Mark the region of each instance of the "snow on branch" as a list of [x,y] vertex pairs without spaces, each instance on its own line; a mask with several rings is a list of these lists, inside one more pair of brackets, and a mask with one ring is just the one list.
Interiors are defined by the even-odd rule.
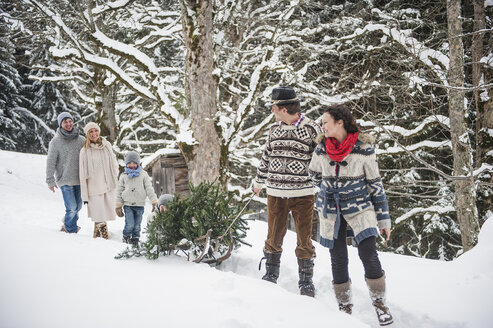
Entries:
[[154,63],[152,59],[144,53],[135,48],[130,45],[114,40],[108,37],[103,33],[96,27],[96,32],[91,35],[105,48],[111,51],[120,55],[130,56],[137,65],[147,70],[155,78],[159,73],[157,68]]
[[115,63],[111,59],[90,54],[84,51],[78,51],[75,49],[59,49],[54,47],[50,47],[50,50],[53,56],[59,58],[65,58],[74,57],[85,60],[89,63],[104,68],[108,70],[114,74],[128,87],[138,93],[151,100],[157,100],[153,93],[143,86],[139,84],[135,81],[122,69]]
[[443,215],[443,214],[455,212],[455,208],[452,206],[445,206],[441,205],[439,206],[433,206],[425,208],[421,207],[412,209],[403,215],[402,215],[395,220],[395,224],[397,224],[410,218],[416,215],[421,214],[437,213],[438,214]]
[[426,148],[433,149],[437,148],[448,147],[452,148],[451,141],[447,140],[448,141],[430,141],[426,140],[428,141],[423,141],[418,143],[406,146],[393,147],[389,147],[385,149],[377,149],[375,150],[377,154],[386,154],[388,155],[393,154],[393,155],[406,152],[413,152],[420,149]]
[[[181,36],[182,28],[180,19],[178,18],[164,28],[162,28],[153,31],[145,36],[141,39],[136,41],[135,45],[139,46],[144,44],[146,48],[151,49],[153,48],[163,40],[170,39],[176,39]],[[158,37],[158,40],[151,43],[153,44],[148,44],[152,38]]]
[[72,80],[72,85],[73,89],[77,95],[81,100],[87,104],[92,104],[90,105],[95,106],[95,102],[94,98],[89,97],[84,94],[80,89],[80,88],[79,84],[78,84],[73,81]]
[[[448,117],[441,115],[432,115],[423,120],[416,128],[412,129],[408,129],[395,125],[385,125],[381,127],[374,127],[375,131],[387,133],[386,131],[401,135],[403,137],[412,137],[417,135],[421,133],[425,129],[431,125],[436,124],[440,124],[449,127],[450,120]],[[375,126],[375,123],[359,120],[358,119],[358,123],[362,126]]]
[[486,163],[482,163],[481,167],[475,170],[474,169],[473,175],[476,176],[477,176],[483,173],[484,172],[493,174],[493,165],[488,164]]
[[83,43],[78,40],[80,40],[72,30],[67,26],[65,24],[60,16],[56,14],[52,11],[45,5],[40,4],[37,0],[23,0],[27,3],[32,5],[36,7],[52,20],[57,26],[61,28],[64,33],[66,34],[77,49],[73,49],[76,51],[84,51],[92,53],[92,49]]
[[18,112],[19,112],[31,118],[35,121],[49,133],[52,135],[55,135],[55,131],[45,124],[45,122],[34,114],[25,108],[20,107],[16,107],[11,110]]
[[[421,42],[410,36],[412,30],[400,30],[386,26],[387,25],[371,23],[362,28],[357,28],[353,34],[342,37],[339,41],[350,40],[360,36],[368,32],[380,31],[401,45],[410,53],[431,69],[438,77],[443,84],[443,85],[448,86],[448,82],[446,74],[449,66],[449,58],[441,52],[427,47]],[[329,35],[324,38],[326,42],[330,40]],[[440,62],[441,66],[436,64]]]
[[[100,45],[109,51],[127,58],[131,60],[131,62],[138,66],[151,76],[152,81],[150,86],[155,90],[155,93],[132,80],[126,75],[127,85],[134,90],[139,90],[140,93],[153,100],[158,100],[165,105],[166,110],[165,113],[170,116],[173,121],[181,121],[182,119],[181,114],[171,105],[172,103],[164,89],[160,79],[160,72],[152,59],[147,55],[133,46],[109,38],[96,27],[96,32],[91,35],[100,43]],[[112,67],[111,70],[117,72],[117,76],[123,77],[125,73],[112,61],[105,59],[107,67]]]
[[[236,52],[245,59],[239,62],[249,63],[246,58],[252,54],[255,60],[261,56],[260,63],[255,63],[255,67],[249,75],[249,82],[244,95],[240,96],[241,92],[238,88],[234,88],[228,85],[226,88],[234,94],[238,94],[242,99],[237,108],[229,114],[235,118],[221,119],[218,122],[223,129],[223,137],[227,144],[231,152],[239,146],[237,145],[248,143],[262,133],[269,124],[271,119],[271,115],[265,119],[254,129],[250,133],[238,132],[242,129],[246,118],[253,112],[255,102],[259,92],[262,78],[264,73],[268,71],[278,71],[286,69],[285,65],[279,66],[279,59],[282,54],[282,50],[278,45],[283,42],[287,42],[284,29],[273,26],[260,25],[262,26],[252,28],[249,34],[245,36]],[[271,16],[276,20],[277,26],[285,26],[299,5],[299,1],[291,1],[288,7],[281,13],[276,13]],[[267,46],[257,47],[253,50],[249,45],[252,40],[259,37],[259,35],[264,35],[264,38],[269,40]],[[255,16],[261,11],[269,9],[277,4],[270,3],[266,6],[258,9],[250,16]],[[246,73],[233,64],[233,69],[240,74],[240,79]],[[249,50],[245,52],[242,50],[245,46]],[[261,31],[265,29],[269,29],[267,32]],[[222,42],[215,41],[223,46]],[[226,16],[230,16],[228,12]]]
[[81,77],[76,75],[66,76],[55,76],[57,77],[50,76],[41,76],[29,75],[28,79],[33,80],[35,80],[41,82],[56,82],[69,81],[78,80],[84,82],[85,82]]
[[95,15],[95,16],[110,10],[113,10],[122,8],[126,6],[134,0],[120,0],[111,2],[96,7],[92,10],[92,14]]

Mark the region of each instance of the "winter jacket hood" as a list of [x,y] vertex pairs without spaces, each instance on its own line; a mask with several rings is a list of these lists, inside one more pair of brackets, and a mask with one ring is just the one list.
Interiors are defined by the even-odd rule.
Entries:
[[[367,133],[359,133],[358,137],[358,141],[360,141],[363,143],[369,144],[373,144],[375,142],[375,138],[371,135]],[[316,140],[317,144],[321,144],[319,143],[323,142],[325,143],[325,140],[326,138],[324,134],[319,134],[321,135],[318,135]]]

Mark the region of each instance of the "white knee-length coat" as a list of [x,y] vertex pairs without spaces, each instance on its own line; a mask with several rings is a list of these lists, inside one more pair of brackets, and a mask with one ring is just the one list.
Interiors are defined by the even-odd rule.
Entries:
[[80,152],[79,161],[79,170],[82,200],[88,203],[88,215],[94,222],[102,222],[115,219],[115,202],[118,171],[118,164],[111,145],[106,139],[102,138],[102,144],[91,143],[89,148],[83,147]]

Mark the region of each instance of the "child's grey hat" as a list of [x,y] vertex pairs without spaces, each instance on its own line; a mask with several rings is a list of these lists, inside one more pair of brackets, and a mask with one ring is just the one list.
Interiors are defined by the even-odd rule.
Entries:
[[73,121],[73,118],[71,114],[67,112],[63,112],[59,114],[57,118],[59,128],[60,127],[61,127],[62,122],[66,119],[69,118]]
[[158,208],[163,205],[165,205],[169,202],[173,200],[173,195],[169,194],[164,194],[159,197],[157,205]]
[[140,157],[138,153],[134,151],[131,151],[127,152],[124,158],[125,165],[132,162],[137,164],[140,165]]

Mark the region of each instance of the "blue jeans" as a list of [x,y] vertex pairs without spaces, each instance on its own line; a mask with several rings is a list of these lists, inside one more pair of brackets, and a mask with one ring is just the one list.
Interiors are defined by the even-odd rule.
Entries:
[[125,216],[125,226],[123,232],[123,236],[130,236],[133,238],[139,238],[140,236],[141,224],[144,211],[144,206],[127,206],[126,204],[123,208]]
[[68,185],[64,185],[60,187],[64,201],[66,211],[64,220],[65,228],[69,233],[77,233],[78,228],[77,226],[77,222],[79,218],[78,213],[82,207],[81,190],[79,185],[70,186]]

